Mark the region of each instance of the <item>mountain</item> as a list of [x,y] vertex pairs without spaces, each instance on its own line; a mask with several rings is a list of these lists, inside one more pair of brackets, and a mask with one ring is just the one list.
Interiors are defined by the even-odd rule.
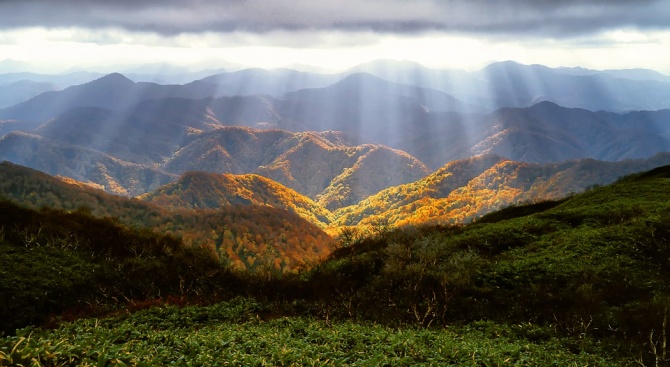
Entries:
[[469,72],[454,70],[436,70],[409,61],[377,60],[351,68],[348,73],[366,72],[389,81],[441,91],[457,98],[465,104],[478,107],[484,112],[490,112],[503,107],[526,107],[541,101],[552,101],[565,107],[622,112],[637,110],[656,110],[670,108],[670,77],[651,70],[639,69],[615,70],[592,70],[581,68],[551,68],[541,65],[525,65],[511,61],[494,62],[480,70]]
[[358,137],[362,140],[405,150],[398,143],[431,129],[430,122],[432,111],[460,111],[467,110],[471,107],[443,92],[389,82],[369,74],[353,74],[328,87],[302,90],[284,95],[277,103],[275,108],[282,117],[278,124],[281,128],[293,131],[319,131],[332,130],[343,131]]
[[[393,82],[365,73],[326,77],[284,69],[267,71],[253,69],[221,74],[183,85],[164,85],[134,82],[120,74],[111,74],[85,84],[43,94],[0,111],[0,134],[21,130],[25,132],[0,141],[0,158],[105,187],[110,192],[138,195],[155,189],[167,177],[176,177],[188,171],[263,175],[307,196],[331,210],[347,206],[388,187],[411,182],[452,161],[480,155],[497,154],[518,162],[548,163],[587,158],[611,161],[645,158],[670,149],[670,110],[621,112],[594,111],[584,108],[567,108],[544,99],[571,103],[566,97],[608,103],[622,98],[637,103],[622,91],[604,93],[603,84],[619,83],[623,89],[646,88],[657,97],[664,95],[652,85],[663,81],[621,76],[615,78],[602,72],[559,69],[508,62],[492,64],[477,73],[444,73],[415,64],[380,62],[361,67],[390,77],[395,70],[409,78],[414,72],[419,79],[456,77],[471,78],[472,83],[456,84],[487,100],[525,107],[505,107],[483,114],[472,104],[439,90]],[[267,95],[211,97],[225,93],[245,93],[254,91],[234,87],[235,83],[279,94],[279,81],[287,82],[291,89],[322,83],[328,86],[300,89],[274,97]],[[94,172],[86,168],[95,157],[102,159],[107,171]],[[17,145],[22,140],[31,148],[44,143],[42,151],[51,155],[37,157],[35,151]],[[160,173],[160,179],[136,179],[140,171]],[[253,132],[232,129],[231,125],[258,128]],[[124,167],[134,167],[128,178],[124,179]],[[585,90],[593,96],[578,95]],[[284,133],[269,129],[282,128]]]
[[342,76],[335,74],[323,74],[311,73],[287,69],[273,69],[269,70],[254,68],[228,72],[211,75],[197,81],[208,83],[215,84],[220,86],[219,96],[254,95],[267,95],[277,97],[287,93],[303,89],[325,87],[340,80]]
[[13,72],[0,74],[0,85],[5,85],[24,81],[49,84],[57,86],[58,91],[67,87],[86,83],[104,76],[104,74],[80,71],[79,72],[75,72],[60,74],[42,74],[27,72]]
[[[279,126],[292,131],[313,131],[334,130],[345,131],[362,139],[385,145],[408,152],[435,169],[450,161],[488,153],[500,154],[514,160],[533,162],[556,162],[567,159],[589,158],[611,160],[648,157],[669,148],[667,132],[663,125],[669,121],[667,111],[649,112],[645,117],[633,112],[610,113],[602,111],[594,112],[596,101],[603,109],[626,110],[630,108],[609,108],[614,98],[632,102],[638,97],[611,90],[617,82],[625,92],[635,88],[651,88],[654,98],[642,97],[648,101],[657,98],[664,99],[663,94],[645,81],[618,79],[600,73],[595,76],[581,76],[569,75],[540,65],[526,66],[510,62],[493,64],[477,74],[477,78],[469,88],[483,88],[493,100],[495,105],[514,106],[497,109],[489,113],[472,113],[476,110],[442,92],[394,83],[366,74],[354,74],[326,88],[308,89],[286,94],[274,106],[280,117]],[[556,102],[564,106],[581,106],[586,108],[559,107]],[[579,101],[591,101],[588,107]]]
[[[175,176],[191,170],[219,173],[255,173],[268,177],[317,201],[331,210],[352,204],[387,187],[414,181],[429,173],[429,168],[437,168],[451,161],[486,154],[497,154],[516,161],[546,163],[587,158],[610,161],[645,158],[670,149],[670,110],[618,113],[561,107],[551,102],[542,102],[527,108],[504,108],[485,115],[451,113],[417,112],[423,127],[409,116],[396,133],[390,126],[378,126],[377,136],[396,136],[395,150],[385,146],[361,144],[354,124],[349,124],[349,133],[293,133],[275,130],[253,130],[225,125],[275,126],[284,122],[281,112],[269,97],[249,96],[194,100],[179,98],[169,98],[141,102],[121,113],[106,109],[89,107],[72,109],[31,132],[43,139],[28,139],[32,144],[49,144],[45,151],[63,151],[57,142],[72,147],[85,148],[87,153],[76,157],[87,157],[94,151],[128,164],[149,165],[151,170],[159,169]],[[83,176],[81,167],[85,165],[69,153],[37,156],[32,149],[22,149],[23,155],[16,155],[16,140],[28,136],[19,134],[8,140],[14,141],[12,148],[1,148],[6,142],[0,139],[0,158],[27,165],[53,174],[69,176],[82,181],[91,181],[109,187],[105,180]],[[127,190],[135,195],[154,190],[156,186],[143,186],[141,180]],[[17,122],[3,122],[9,131],[21,125]],[[419,108],[409,101],[406,106]],[[366,160],[377,163],[363,164]],[[350,121],[343,117],[340,122]]]
[[612,161],[627,159],[647,158],[657,153],[670,150],[670,110],[618,113],[601,111],[595,112],[584,109],[562,107],[546,101],[524,108],[503,108],[488,114],[473,115],[455,114],[431,114],[426,131],[408,136],[405,140],[397,142],[394,147],[406,151],[426,163],[429,167],[436,168],[450,161],[485,154],[498,154],[517,161],[541,163],[559,162],[564,160],[589,158]]
[[568,159],[590,158],[612,161],[649,157],[656,153],[669,150],[670,146],[670,110],[640,113],[632,112],[621,114],[606,112],[592,112],[588,110],[562,107],[550,102],[541,102],[529,108],[503,108],[488,116],[487,120],[496,122],[486,133],[487,137],[470,148],[470,154],[474,155],[490,153],[500,154],[514,160],[530,162],[556,162]]
[[416,182],[388,188],[352,206],[335,211],[336,223],[340,225],[370,225],[380,221],[396,226],[435,223],[439,224],[464,223],[506,206],[527,202],[558,199],[584,190],[595,185],[609,184],[623,176],[670,164],[670,153],[662,153],[645,160],[626,160],[618,162],[607,162],[587,159],[548,164],[534,164],[512,161],[497,155],[488,155],[451,162],[427,177]]
[[15,120],[0,120],[0,136],[4,136],[4,135],[13,131],[20,130],[26,126],[25,123]]
[[331,222],[331,213],[303,195],[276,182],[262,176],[251,174],[240,175],[224,174],[214,174],[202,172],[187,172],[177,181],[170,183],[140,197],[140,199],[156,204],[169,209],[206,209],[220,209],[227,206],[238,205],[245,205],[268,206],[293,212],[312,223],[324,228]]
[[47,92],[16,105],[0,110],[0,118],[20,120],[35,123],[39,123],[55,117],[75,107],[95,107],[123,111],[143,101],[177,97],[193,99],[200,99],[216,96],[221,86],[214,84],[201,82],[182,85],[161,85],[153,83],[143,82],[136,83],[118,73],[113,73],[84,84],[69,87],[61,91]]
[[55,91],[44,93],[20,104],[0,110],[0,115],[9,118],[31,122],[41,122],[54,117],[75,107],[83,106],[115,109],[129,105],[137,102],[136,97],[129,91],[134,87],[134,83],[120,74],[116,73],[108,75],[85,84],[69,87],[61,91]]
[[15,131],[0,138],[0,160],[4,160],[45,172],[51,175],[68,177],[102,189],[108,192],[121,195],[134,196],[176,180],[178,176],[150,165],[143,165],[124,161],[105,153],[92,149],[65,143],[29,133]]
[[486,89],[498,107],[525,107],[540,100],[548,100],[567,107],[582,108],[594,111],[603,110],[618,112],[637,110],[654,110],[670,108],[670,80],[661,78],[643,79],[629,71],[598,72],[584,75],[576,75],[540,65],[524,65],[510,61],[491,64],[474,74],[484,82],[484,86],[480,87],[479,95],[485,96]]
[[643,81],[647,81],[651,80],[663,82],[670,82],[670,76],[665,75],[653,70],[639,68],[631,69],[625,69],[595,70],[588,69],[580,67],[560,67],[553,70],[555,70],[565,74],[578,75],[584,75],[607,74],[618,78]]
[[[617,162],[605,162],[588,159],[549,164],[535,164],[512,161],[497,155],[487,155],[449,163],[436,172],[416,181],[387,188],[353,205],[329,212],[320,201],[316,202],[267,178],[256,175],[237,175],[188,172],[175,182],[164,185],[139,200],[110,195],[87,184],[67,179],[60,179],[6,162],[0,165],[0,197],[36,208],[44,206],[72,211],[84,206],[97,216],[118,218],[123,223],[179,236],[186,244],[205,245],[214,249],[222,258],[229,259],[237,267],[252,267],[271,262],[274,268],[287,271],[328,255],[330,239],[320,228],[336,229],[341,226],[375,226],[379,223],[392,226],[465,223],[505,206],[560,198],[599,185],[613,182],[621,176],[670,163],[670,153],[664,153],[645,160],[628,160]],[[260,131],[238,128],[228,128],[250,140],[264,137],[262,133],[296,137],[287,132],[278,130]],[[315,146],[315,138],[337,140],[335,136],[313,134],[302,137],[308,142],[305,146]],[[25,135],[31,138],[30,134],[14,132],[4,139]],[[299,146],[286,144],[287,152]],[[379,151],[371,149],[373,157]]]
[[279,130],[258,130],[236,127],[226,127],[202,135],[180,150],[162,167],[171,172],[180,174],[189,170],[223,173],[255,173],[272,179],[320,203],[330,210],[355,202],[386,187],[416,180],[430,172],[424,164],[406,153],[378,145],[350,146],[343,134],[331,132],[316,133],[312,132],[295,133]]
[[[0,157],[9,156],[15,160],[39,167],[52,174],[83,179],[88,185],[127,195],[137,195],[152,190],[141,198],[171,209],[217,208],[232,207],[236,205],[269,206],[290,211],[323,228],[345,225],[369,225],[381,220],[392,225],[431,223],[464,223],[505,206],[521,202],[560,198],[591,186],[609,183],[624,175],[670,163],[670,155],[664,152],[651,158],[610,162],[585,159],[542,164],[513,161],[498,155],[485,154],[469,159],[453,161],[431,174],[423,164],[404,152],[377,145],[349,145],[342,134],[333,132],[315,133],[292,133],[280,130],[258,130],[240,127],[225,127],[193,135],[190,143],[175,153],[165,165],[149,166],[121,161],[96,150],[60,143],[34,134],[14,132],[0,140]],[[189,172],[186,168],[209,172]]]
[[403,85],[411,85],[431,90],[441,91],[445,93],[459,93],[463,95],[468,95],[467,91],[468,85],[473,82],[473,76],[468,72],[460,70],[453,70],[433,69],[412,61],[380,59],[358,65],[347,70],[347,74],[365,73],[370,74],[390,82],[397,83]]
[[[335,215],[340,225],[347,225],[370,224],[380,219],[387,221],[392,225],[397,224],[400,220],[413,215],[418,208],[431,207],[434,200],[446,197],[454,191],[466,185],[471,181],[484,173],[489,169],[505,159],[499,156],[491,155],[451,162],[435,172],[415,182],[388,188],[354,205],[336,210]],[[446,217],[449,213],[443,212],[438,215]]]
[[[654,365],[663,358],[649,346],[661,346],[666,337],[659,331],[667,314],[670,242],[670,167],[666,166],[560,201],[528,205],[497,212],[479,222],[462,226],[440,226],[385,231],[361,238],[335,250],[322,264],[293,276],[274,276],[263,268],[258,274],[230,271],[196,248],[183,246],[173,238],[125,228],[112,220],[97,220],[82,212],[67,213],[47,209],[31,211],[0,201],[0,220],[5,224],[0,252],[1,279],[0,298],[13,300],[0,309],[3,320],[0,331],[20,334],[2,339],[2,350],[17,350],[5,357],[15,364],[31,359],[57,362],[67,351],[76,360],[92,357],[79,355],[95,341],[101,348],[116,343],[121,345],[103,356],[121,361],[147,358],[167,364],[171,356],[160,352],[183,342],[199,345],[206,354],[262,355],[281,350],[288,343],[302,343],[307,332],[311,340],[336,341],[328,350],[338,362],[418,364],[429,359],[440,365],[459,364],[589,365],[602,366]],[[73,317],[85,319],[55,327],[29,327],[31,343],[16,349],[26,327]],[[307,361],[303,356],[319,355],[324,349],[279,353],[278,365],[288,360]],[[249,340],[255,338],[262,344],[230,350],[226,340]],[[148,343],[141,356],[125,346],[139,339]],[[100,309],[125,310],[101,320]],[[313,320],[314,314],[322,312],[335,321]],[[213,305],[198,307],[180,307],[205,300]],[[349,335],[351,343],[344,343],[332,333]],[[370,348],[376,348],[372,358],[360,359]],[[289,305],[278,315],[277,300]],[[449,346],[445,354],[433,345]],[[220,299],[233,299],[229,302],[214,303]],[[356,320],[364,320],[367,326],[358,325]],[[128,315],[133,310],[152,308]],[[252,329],[243,335],[236,331]]]
[[389,186],[415,181],[430,172],[423,163],[403,152],[379,145],[352,145],[345,134],[329,132],[317,133],[294,133],[278,130],[265,130],[224,126],[224,124],[272,125],[272,120],[277,118],[271,102],[264,97],[250,96],[195,100],[173,98],[143,101],[121,113],[97,107],[80,107],[71,109],[29,133],[14,132],[0,139],[0,158],[41,170],[50,174],[65,176],[99,185],[109,192],[134,196],[148,192],[186,172],[195,170],[216,173],[261,174],[316,200],[329,209],[352,204]]
[[81,107],[72,109],[34,130],[35,133],[51,139],[102,151],[128,161],[146,164],[158,164],[165,161],[174,155],[176,151],[188,143],[193,135],[206,131],[210,131],[228,124],[237,125],[254,125],[275,120],[270,103],[263,97],[224,97],[217,99],[208,98],[199,100],[179,98],[169,98],[143,101],[119,113],[111,110],[92,107]]
[[20,81],[16,81],[8,84],[0,85],[0,108],[11,106],[27,100],[40,94],[49,91],[57,90],[58,88],[55,84],[42,82],[36,82],[28,80],[22,80]]
[[665,75],[653,70],[638,68],[633,69],[628,69],[606,70],[602,72],[613,76],[619,78],[634,80],[645,81],[649,81],[670,82],[670,76]]
[[[121,109],[143,100],[172,97],[197,99],[211,97],[247,95],[266,95],[287,100],[285,108],[288,129],[292,119],[300,116],[299,110],[288,114],[295,106],[295,99],[305,98],[318,90],[331,88],[338,89],[354,88],[367,98],[380,93],[387,96],[408,98],[432,111],[491,111],[503,107],[526,107],[541,101],[551,101],[566,107],[619,112],[670,108],[670,77],[648,70],[639,69],[599,71],[574,68],[551,68],[540,65],[524,65],[510,61],[494,63],[476,72],[431,69],[415,63],[385,60],[378,61],[358,66],[342,74],[315,74],[286,69],[265,70],[261,69],[245,69],[240,71],[219,73],[181,85],[163,85],[146,82],[135,83],[118,73],[111,74],[81,85],[72,86],[64,90],[37,96],[34,100],[0,110],[0,119],[16,119],[35,123],[45,121],[73,107],[86,106]],[[25,83],[50,83],[62,87],[89,80],[95,74],[52,76],[15,74],[0,75],[0,86],[21,81]],[[331,101],[331,111],[337,111],[348,104]],[[353,106],[361,116],[376,109]],[[302,97],[290,96],[293,92],[301,92]],[[378,80],[370,80],[373,74]],[[380,118],[388,119],[380,113]],[[299,118],[297,123],[305,123]]]
[[302,90],[284,95],[276,108],[282,117],[279,127],[293,131],[317,131],[336,130],[355,134],[367,140],[372,140],[381,144],[388,144],[403,134],[409,132],[410,128],[421,129],[428,115],[429,111],[419,103],[399,94],[392,88],[391,83],[367,74],[355,74],[329,87]]
[[[334,252],[326,263],[316,269],[314,278],[318,284],[325,281],[329,286],[316,287],[329,305],[341,305],[343,313],[354,308],[355,316],[381,322],[386,319],[396,323],[401,319],[421,325],[454,324],[456,320],[472,320],[480,329],[490,327],[494,320],[515,325],[531,319],[534,325],[579,325],[587,319],[590,327],[580,330],[581,335],[601,335],[605,329],[628,340],[635,339],[643,343],[662,343],[663,337],[655,335],[669,305],[667,300],[670,271],[670,250],[666,245],[670,239],[670,167],[664,166],[645,173],[625,177],[614,184],[593,189],[563,200],[519,206],[491,214],[472,224],[457,226],[430,226],[382,231],[346,243]],[[654,364],[655,356],[649,352],[648,364]],[[574,329],[567,327],[565,331],[573,335]]]
[[316,196],[318,203],[328,209],[332,210],[356,203],[386,188],[402,184],[411,179],[425,177],[430,171],[426,166],[415,158],[404,152],[383,146],[366,144],[368,145],[357,146],[353,153],[348,156],[356,161],[349,167],[345,168],[342,173],[335,177],[323,191]]
[[[199,170],[218,173],[257,173],[271,178],[333,209],[351,204],[386,187],[379,179],[368,180],[365,191],[353,196],[340,190],[327,189],[331,182],[370,150],[371,146],[343,155],[340,145],[352,146],[366,140],[386,141],[392,147],[408,153],[434,170],[451,161],[486,154],[498,154],[516,161],[546,163],[585,158],[610,161],[645,158],[670,149],[670,110],[618,113],[562,107],[550,102],[542,102],[526,108],[504,108],[488,114],[467,114],[429,111],[408,97],[397,98],[397,93],[363,101],[358,87],[371,86],[372,90],[381,90],[386,84],[377,78],[361,75],[327,89],[305,90],[291,94],[295,98],[296,110],[287,109],[286,101],[259,96],[208,98],[202,99],[170,98],[142,101],[120,112],[97,107],[76,107],[43,124],[30,133],[47,139],[40,142],[58,142],[97,151],[124,162],[150,166],[178,175],[190,170]],[[383,147],[389,165],[367,165],[368,176],[390,177],[389,186],[418,180],[417,174],[429,171],[416,162],[404,165],[389,158],[407,154]],[[258,127],[291,126],[296,130],[321,130],[332,128],[346,131],[337,142],[304,133],[285,134],[276,132],[255,133],[237,132],[232,127],[216,132],[228,124]],[[57,175],[56,166],[77,164],[57,162],[69,156],[68,155],[40,157],[43,161],[52,160],[51,167],[33,166]],[[0,158],[28,165],[35,153],[25,149],[26,157],[16,157],[7,149],[1,150],[7,153]],[[4,133],[26,126],[17,121],[2,121],[0,127]],[[311,156],[310,169],[306,169],[305,151],[327,151],[321,160],[319,153]],[[327,104],[339,98],[345,98],[329,112]],[[287,113],[300,116],[304,124],[286,118]],[[137,186],[130,191],[137,195],[157,187],[141,189]],[[80,175],[72,178],[84,181],[93,181]],[[282,138],[292,143],[277,145]],[[413,167],[414,171],[406,172],[402,167]],[[351,100],[361,100],[357,107]]]
[[224,73],[230,67],[240,67],[226,62],[217,64],[217,69],[201,68],[197,68],[193,69],[175,65],[164,63],[143,64],[132,67],[127,67],[116,70],[130,79],[136,82],[145,82],[174,85],[175,84],[186,84],[209,76],[218,73]]
[[40,74],[25,72],[10,73],[0,74],[0,109],[10,107],[25,101],[46,92],[61,90],[71,86],[86,83],[103,76],[97,73],[79,72],[64,74]]
[[0,199],[8,200],[30,208],[46,207],[71,211],[78,210],[91,213],[97,217],[111,217],[128,226],[149,229],[158,233],[173,235],[189,246],[206,246],[216,252],[221,260],[237,268],[252,268],[266,266],[277,271],[291,271],[299,267],[303,267],[324,257],[330,252],[331,238],[319,228],[292,212],[264,205],[232,205],[214,210],[168,210],[157,205],[136,199],[112,195],[84,184],[54,177],[41,172],[6,162],[0,164]]

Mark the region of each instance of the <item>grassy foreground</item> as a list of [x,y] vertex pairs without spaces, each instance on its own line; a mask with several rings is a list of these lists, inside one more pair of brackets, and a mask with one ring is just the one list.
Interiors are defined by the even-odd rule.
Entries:
[[407,328],[397,329],[376,324],[347,321],[331,322],[300,317],[267,317],[267,312],[255,301],[239,298],[232,301],[204,307],[168,307],[147,309],[133,314],[103,319],[87,319],[65,324],[54,330],[23,329],[15,336],[0,340],[0,365],[53,366],[139,366],[160,365],[193,366],[449,366],[624,366],[631,362],[606,354],[599,344],[587,338],[578,340],[556,337],[552,330],[529,324],[503,326],[488,322],[472,323],[466,326],[432,329]]

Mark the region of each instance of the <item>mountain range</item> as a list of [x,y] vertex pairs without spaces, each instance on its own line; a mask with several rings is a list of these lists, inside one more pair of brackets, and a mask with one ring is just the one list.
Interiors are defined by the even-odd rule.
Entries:
[[[133,196],[148,192],[186,172],[195,170],[219,173],[255,173],[263,175],[298,191],[330,208],[348,205],[390,186],[417,180],[430,172],[424,164],[406,153],[383,146],[369,144],[350,146],[342,134],[331,132],[315,133],[311,132],[295,133],[279,130],[258,130],[241,127],[223,127],[204,132],[190,126],[176,125],[171,129],[161,129],[167,136],[149,131],[128,138],[128,129],[116,130],[116,139],[105,139],[96,133],[103,131],[108,112],[92,109],[92,115],[101,123],[95,130],[78,129],[76,123],[72,130],[47,124],[33,133],[13,132],[0,139],[0,159],[31,167],[53,175],[67,176],[83,182],[89,182],[110,192]],[[69,124],[75,119],[65,119]],[[210,125],[200,124],[204,129]]]
[[[509,334],[523,342],[564,339],[573,355],[600,353],[601,341],[650,365],[666,352],[664,331],[668,302],[666,280],[670,270],[670,207],[667,202],[670,168],[670,77],[643,69],[599,71],[502,62],[477,71],[435,70],[407,62],[376,61],[339,74],[253,69],[182,75],[183,84],[162,81],[178,79],[176,68],[154,77],[115,73],[82,81],[47,79],[26,75],[0,75],[0,257],[4,278],[1,298],[10,300],[0,332],[18,332],[6,349],[18,348],[25,325],[47,323],[48,328],[69,318],[132,311],[149,306],[200,304],[241,298],[255,323],[293,316],[330,319],[351,318],[398,326],[432,327],[460,323],[491,335]],[[186,322],[200,324],[200,310],[183,308]],[[527,325],[508,332],[499,325]],[[27,360],[24,354],[11,352],[8,358]],[[461,360],[475,360],[466,352]]]
[[475,72],[430,69],[410,62],[380,61],[359,66],[341,74],[315,74],[286,69],[271,70],[251,69],[218,73],[183,84],[162,84],[133,80],[117,72],[59,90],[45,79],[22,80],[5,75],[5,80],[29,87],[53,89],[0,110],[0,159],[77,181],[106,192],[151,201],[171,210],[215,209],[232,205],[271,207],[292,212],[321,230],[382,221],[398,225],[432,222],[466,222],[506,205],[538,199],[553,199],[598,184],[608,183],[623,175],[665,163],[665,152],[670,151],[670,78],[648,70],[597,71],[578,68],[552,68],[508,62],[495,63]]
[[[125,75],[131,78],[125,81],[117,73],[103,77],[98,73],[82,72],[58,75],[46,75],[26,73],[0,74],[0,85],[4,88],[12,83],[31,84],[47,84],[70,96],[85,90],[77,84],[94,82],[92,86],[103,80],[114,79],[119,87],[125,82],[127,88],[131,88],[125,102],[144,93],[149,99],[158,96],[185,96],[191,98],[248,95],[267,95],[281,99],[285,94],[302,90],[326,88],[355,75],[372,75],[394,85],[392,89],[406,96],[422,94],[434,111],[444,111],[448,108],[454,108],[454,101],[459,101],[469,108],[477,107],[484,112],[490,112],[502,107],[527,107],[540,101],[547,100],[566,107],[623,112],[635,110],[656,110],[670,108],[670,77],[651,70],[640,69],[618,70],[592,70],[581,68],[551,68],[541,65],[525,65],[510,61],[493,63],[480,70],[469,72],[458,70],[436,70],[416,63],[390,60],[379,60],[358,66],[337,74],[319,74],[287,69],[245,69],[234,71],[220,71],[201,78],[206,72],[195,73],[181,70],[181,78],[174,78],[175,71],[165,73],[167,67],[129,71]],[[100,98],[108,104],[112,102],[110,98],[92,93],[87,102]],[[139,81],[135,86],[128,86],[130,79]],[[167,81],[165,85],[158,84],[150,80]],[[9,102],[2,102],[0,107],[10,107]],[[31,97],[36,97],[40,91],[36,89]],[[92,105],[99,105],[104,102],[98,100]],[[184,82],[188,77],[195,78],[188,82]],[[368,92],[375,93],[379,88],[375,88]],[[369,91],[359,89],[360,94]],[[161,74],[171,77],[160,78]]]
[[670,77],[651,70],[639,69],[617,70],[593,70],[581,68],[552,68],[541,65],[525,65],[512,61],[494,62],[480,70],[469,72],[457,70],[436,70],[411,62],[398,62],[387,60],[379,60],[353,68],[354,72],[366,72],[390,81],[404,83],[442,91],[471,104],[486,108],[490,111],[503,107],[527,107],[543,100],[551,101],[563,106],[588,109],[593,111],[604,110],[616,112],[622,112],[634,110],[655,110],[668,108],[668,97]]
[[[13,106],[0,109],[0,135],[16,130],[32,131],[53,120],[65,119],[87,124],[90,118],[81,108],[104,108],[120,131],[133,127],[164,134],[177,119],[216,119],[212,127],[233,125],[260,128],[277,128],[295,132],[337,130],[347,133],[353,143],[374,143],[405,151],[435,170],[450,161],[487,153],[500,154],[510,159],[538,163],[584,158],[615,160],[630,158],[644,158],[667,149],[667,132],[663,125],[669,113],[663,111],[670,106],[670,81],[661,74],[643,70],[598,71],[569,68],[550,68],[538,65],[523,65],[511,62],[494,63],[477,72],[466,72],[435,70],[411,63],[378,62],[361,66],[343,74],[317,74],[285,69],[273,70],[250,69],[220,73],[182,85],[163,85],[146,82],[135,82],[116,72],[87,83],[44,93]],[[159,152],[167,156],[185,139],[179,138]],[[136,134],[130,131],[123,136],[132,141]]]
[[[96,215],[126,218],[126,224],[147,225],[147,218],[164,217],[164,211],[185,213],[189,216],[220,210],[247,213],[262,208],[291,212],[307,225],[334,233],[344,226],[374,226],[380,223],[393,226],[432,224],[456,224],[469,222],[498,209],[516,204],[558,199],[594,186],[612,183],[621,177],[670,163],[670,153],[660,153],[650,158],[609,162],[586,159],[544,164],[518,162],[491,154],[451,162],[434,172],[412,182],[390,186],[373,194],[368,193],[352,204],[329,206],[330,202],[311,198],[272,179],[256,174],[222,174],[193,171],[184,172],[180,177],[132,200],[119,196],[107,194],[98,187],[64,177],[57,178],[6,162],[0,166],[4,183],[0,184],[0,197],[29,203],[34,207],[47,206],[72,210],[82,206],[96,208]],[[365,183],[350,183],[330,187],[366,187]],[[214,246],[207,237],[198,236],[197,241],[204,241]],[[159,228],[166,222],[148,221]],[[145,214],[128,214],[123,211],[140,212]]]
[[589,159],[542,165],[511,161],[497,155],[487,155],[449,163],[434,173],[411,183],[390,187],[355,204],[332,210],[286,186],[265,177],[253,174],[220,174],[192,171],[137,198],[114,195],[67,177],[55,177],[21,166],[6,162],[0,163],[0,198],[34,209],[46,207],[67,211],[82,211],[101,218],[112,218],[127,226],[155,231],[177,237],[184,245],[208,247],[216,253],[221,261],[239,269],[269,268],[279,272],[291,272],[314,264],[326,258],[334,248],[333,236],[343,233],[345,227],[355,226],[361,230],[378,230],[389,227],[425,225],[450,225],[476,221],[484,215],[510,205],[560,198],[596,185],[613,182],[619,177],[670,163],[670,153],[663,153],[646,160],[629,160],[618,162],[604,162]]

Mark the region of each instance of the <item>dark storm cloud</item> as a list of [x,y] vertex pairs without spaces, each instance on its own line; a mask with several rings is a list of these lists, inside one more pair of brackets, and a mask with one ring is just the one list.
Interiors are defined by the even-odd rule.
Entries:
[[98,28],[103,27],[116,27],[132,31],[149,31],[167,35],[188,32],[223,32],[238,31],[261,32],[277,30],[368,30],[403,33],[436,30],[464,33],[518,34],[557,37],[562,37],[624,27],[635,27],[641,29],[670,28],[670,1],[664,0],[347,0],[331,1],[309,0],[48,0],[0,0],[0,28],[12,28],[29,26]]

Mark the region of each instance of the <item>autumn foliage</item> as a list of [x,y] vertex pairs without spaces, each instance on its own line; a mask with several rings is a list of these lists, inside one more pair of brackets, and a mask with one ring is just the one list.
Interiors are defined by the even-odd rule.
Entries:
[[0,177],[0,197],[15,201],[32,208],[46,207],[71,211],[83,210],[99,217],[110,217],[125,225],[137,228],[148,228],[155,232],[172,235],[187,245],[210,248],[221,260],[241,269],[253,269],[261,266],[281,273],[308,266],[327,255],[331,247],[331,238],[316,225],[306,221],[296,213],[266,205],[243,205],[239,204],[223,206],[218,209],[199,210],[187,209],[168,209],[136,199],[110,195],[102,191],[80,184],[68,183],[42,173],[4,162],[0,167],[3,173]]

